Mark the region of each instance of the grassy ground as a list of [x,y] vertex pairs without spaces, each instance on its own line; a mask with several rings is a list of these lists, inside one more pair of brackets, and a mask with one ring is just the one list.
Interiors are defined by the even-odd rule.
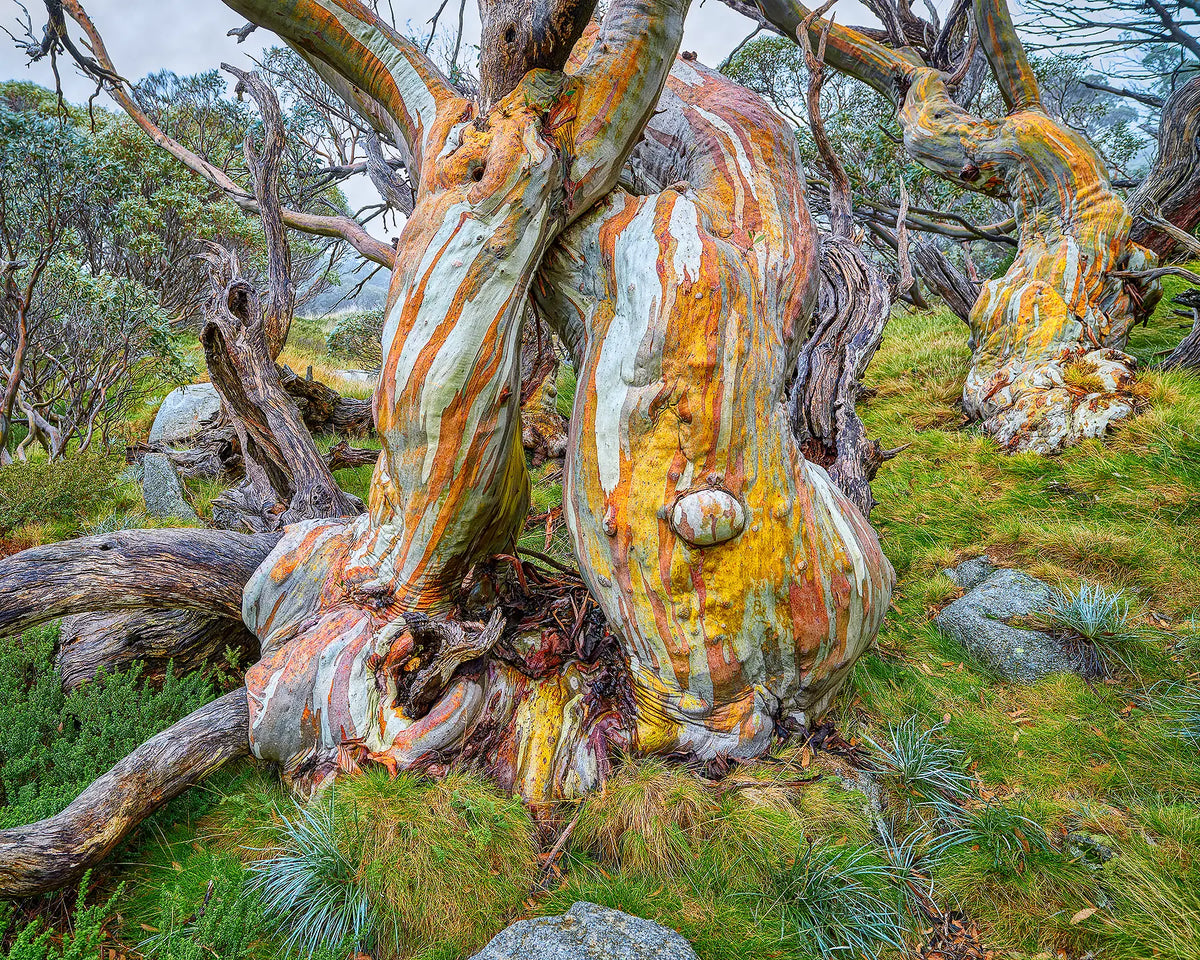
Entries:
[[[794,743],[716,783],[652,760],[626,766],[605,791],[536,824],[524,809],[475,778],[457,776],[441,783],[374,776],[340,786],[318,805],[302,809],[281,792],[271,773],[245,765],[219,774],[185,807],[139,832],[94,882],[88,903],[114,902],[106,933],[128,956],[262,958],[284,955],[291,935],[336,957],[363,946],[382,956],[445,960],[467,956],[517,917],[561,912],[579,899],[611,905],[679,929],[705,960],[904,955],[896,945],[930,940],[922,905],[958,915],[998,957],[1200,957],[1200,559],[1200,377],[1148,372],[1141,378],[1145,409],[1104,442],[1086,442],[1055,459],[1003,455],[976,428],[964,425],[957,401],[967,363],[965,330],[956,318],[937,312],[896,315],[868,376],[867,429],[889,447],[908,445],[876,478],[874,523],[900,580],[877,650],[862,658],[830,718],[843,738],[879,769],[866,779],[839,756]],[[983,552],[1068,589],[1086,581],[1125,593],[1137,634],[1111,677],[1098,683],[1061,675],[1027,686],[1003,682],[932,627],[931,615],[959,592],[941,569]],[[1136,332],[1131,349],[1146,364],[1184,332],[1168,320]],[[534,514],[552,513],[562,494],[552,463],[534,475]],[[322,373],[319,330],[300,330],[289,363]],[[136,508],[135,493],[116,483],[88,509],[98,516]],[[280,876],[311,895],[304,925],[279,892]],[[561,531],[547,544],[540,524],[522,539],[525,547],[563,554]],[[46,522],[32,534],[52,539],[92,520]],[[347,488],[363,496],[371,468],[339,474]],[[540,855],[572,821],[571,835],[553,864]],[[1,668],[24,678],[37,671],[25,659]],[[0,812],[24,813],[6,793]],[[192,490],[201,509],[215,490]],[[321,917],[362,919],[322,927]],[[22,710],[15,696],[0,713]],[[70,916],[62,903],[46,915]]]

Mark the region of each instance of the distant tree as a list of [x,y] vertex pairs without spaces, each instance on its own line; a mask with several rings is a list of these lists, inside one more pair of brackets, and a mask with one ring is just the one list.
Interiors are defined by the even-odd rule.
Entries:
[[1149,112],[1151,128],[1157,126],[1158,152],[1152,166],[1130,198],[1129,207],[1134,216],[1131,238],[1155,251],[1160,257],[1193,259],[1200,255],[1200,242],[1190,235],[1200,223],[1200,5],[1194,0],[1081,0],[1067,5],[1050,0],[1028,0],[1030,29],[1045,38],[1044,45],[1052,48],[1057,59],[1071,53],[1101,68],[1080,76],[1079,83],[1086,88],[1126,97]]
[[13,418],[19,411],[28,427],[17,453],[23,457],[31,442],[40,442],[52,458],[63,455],[74,444],[85,450],[97,433],[106,440],[114,423],[138,396],[149,367],[173,361],[168,326],[156,292],[135,279],[115,275],[103,258],[94,257],[95,239],[125,236],[130,211],[119,202],[127,169],[78,128],[32,110],[14,110],[0,102],[0,240],[3,244],[4,288],[0,303],[0,370],[5,382],[0,411],[0,460],[10,460]]

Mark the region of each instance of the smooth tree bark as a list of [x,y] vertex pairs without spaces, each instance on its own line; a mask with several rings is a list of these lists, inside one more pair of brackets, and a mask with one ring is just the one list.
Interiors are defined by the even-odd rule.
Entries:
[[[563,70],[530,70],[487,111],[458,94],[413,45],[355,0],[227,0],[232,9],[291,43],[362,115],[408,147],[418,179],[415,207],[397,246],[383,339],[384,364],[373,403],[381,446],[365,515],[301,520],[262,538],[210,533],[216,553],[240,543],[247,556],[221,592],[195,588],[193,531],[180,532],[173,591],[148,582],[122,593],[129,576],[94,555],[131,556],[142,533],[121,534],[115,552],[89,540],[20,554],[0,564],[0,631],[18,630],[42,617],[41,581],[60,568],[91,571],[73,593],[53,591],[50,617],[69,608],[188,607],[228,615],[234,603],[262,648],[245,681],[249,748],[301,792],[369,763],[437,771],[452,763],[479,766],[535,804],[595,788],[619,754],[689,754],[702,760],[758,755],[781,729],[810,725],[826,709],[857,656],[873,641],[888,606],[895,575],[865,517],[820,465],[807,461],[793,428],[789,391],[818,306],[821,261],[793,130],[759,98],[691,60],[675,60],[688,0],[610,0],[602,24],[586,32]],[[580,612],[571,630],[528,612],[547,588],[522,573],[526,594],[507,600],[502,575],[530,506],[520,421],[522,328],[531,300],[572,351],[579,377],[564,466],[564,508],[582,578],[605,614],[606,626]],[[25,863],[21,877],[0,883],[0,892],[32,892]],[[0,834],[0,857],[14,857],[12,832]],[[64,882],[62,870],[37,882]]]
[[[1020,239],[1014,262],[1004,276],[986,283],[970,314],[972,363],[963,392],[963,408],[1007,449],[1054,453],[1080,438],[1103,435],[1109,424],[1133,413],[1134,360],[1122,352],[1132,325],[1151,311],[1161,292],[1148,273],[1155,256],[1130,238],[1132,219],[1101,158],[1083,137],[1052,119],[1041,104],[1039,90],[1004,0],[972,0],[974,29],[1009,111],[997,122],[972,116],[955,102],[945,73],[925,65],[911,49],[892,50],[854,30],[833,25],[826,54],[830,65],[868,84],[896,104],[907,151],[924,166],[963,187],[1014,203]],[[757,9],[779,31],[794,39],[811,12],[795,0],[759,0]],[[807,30],[815,40],[823,23],[814,20]]]

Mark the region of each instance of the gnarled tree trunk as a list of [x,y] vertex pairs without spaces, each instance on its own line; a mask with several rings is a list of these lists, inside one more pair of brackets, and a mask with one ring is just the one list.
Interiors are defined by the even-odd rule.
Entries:
[[[832,26],[827,53],[830,65],[869,84],[896,104],[907,151],[926,167],[961,186],[1015,203],[1020,240],[1014,262],[1004,276],[986,283],[970,314],[972,363],[963,394],[963,407],[1008,449],[1053,453],[1079,438],[1102,435],[1110,423],[1133,412],[1133,359],[1122,352],[1132,325],[1151,311],[1160,293],[1155,281],[1137,277],[1154,264],[1154,254],[1130,239],[1131,217],[1099,155],[1082,136],[1050,118],[1041,103],[1038,87],[1003,0],[973,0],[974,25],[1009,112],[999,122],[973,117],[954,101],[944,73],[924,65],[912,50],[894,51],[850,28]],[[758,7],[771,24],[794,40],[811,12],[795,0],[758,0]],[[815,36],[824,23],[810,21],[809,32]]]
[[[894,575],[865,516],[818,465],[808,462],[793,430],[787,394],[817,306],[820,260],[793,131],[757,97],[693,62],[675,60],[688,0],[610,0],[603,24],[578,44],[565,70],[531,70],[487,112],[457,94],[415,47],[355,0],[227,0],[237,12],[277,33],[319,68],[355,108],[408,147],[420,175],[416,203],[396,252],[374,408],[382,446],[365,515],[291,523],[238,593],[240,615],[261,643],[261,658],[246,675],[250,748],[300,790],[371,761],[396,768],[473,762],[533,802],[582,793],[600,782],[616,752],[735,757],[762,753],[779,728],[810,723],[826,708],[856,658],[872,642],[888,606]],[[503,620],[489,601],[489,562],[510,550],[528,510],[528,484],[520,427],[522,325],[531,297],[571,350],[580,375],[565,461],[564,509],[581,573],[612,629],[594,642]],[[0,626],[30,622],[37,590],[0,596]],[[228,598],[200,593],[189,604],[228,612]],[[29,892],[32,884],[0,874],[0,891]],[[143,591],[130,602],[179,606]],[[617,186],[618,179],[646,184],[636,195]],[[16,565],[32,569],[42,557],[18,555]]]
[[1152,250],[1165,260],[1182,252],[1179,237],[1164,227],[1164,223],[1189,234],[1200,224],[1200,77],[1196,77],[1175,91],[1164,105],[1159,121],[1158,154],[1147,176],[1130,197],[1129,206],[1136,216],[1130,233],[1133,240]]

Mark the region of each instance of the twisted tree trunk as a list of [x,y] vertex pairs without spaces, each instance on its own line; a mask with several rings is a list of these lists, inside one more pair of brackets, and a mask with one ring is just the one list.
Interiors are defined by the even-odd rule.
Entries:
[[[1153,254],[1130,239],[1131,217],[1098,153],[1080,135],[1053,120],[1042,107],[1038,87],[1003,0],[973,0],[972,13],[981,44],[1009,111],[1001,121],[990,121],[971,116],[952,99],[945,74],[924,65],[912,50],[894,51],[853,30],[835,25],[830,30],[827,57],[832,66],[869,84],[896,104],[907,151],[926,167],[961,186],[1015,203],[1021,243],[1007,274],[986,284],[970,315],[972,365],[964,388],[963,407],[1008,449],[1053,453],[1082,437],[1103,435],[1109,424],[1133,412],[1133,359],[1122,352],[1132,325],[1152,310],[1160,294],[1156,281],[1143,273],[1155,263]],[[793,40],[807,20],[814,40],[825,23],[808,20],[811,12],[795,0],[757,0],[764,17]]]
[[1166,259],[1183,252],[1180,240],[1165,224],[1189,234],[1200,224],[1200,77],[1196,77],[1173,92],[1163,108],[1159,121],[1158,153],[1151,170],[1130,198],[1129,205],[1136,215],[1131,232],[1131,238]]
[[[691,61],[674,62],[688,0],[613,0],[562,71],[532,70],[486,112],[457,95],[414,46],[355,0],[228,0],[237,12],[276,32],[317,66],[349,103],[410,150],[420,177],[416,204],[397,248],[374,408],[382,444],[366,515],[294,522],[239,590],[237,609],[261,644],[261,658],[246,675],[250,748],[300,790],[371,761],[393,768],[475,763],[533,802],[582,793],[600,782],[616,753],[689,753],[704,759],[761,754],[779,729],[810,723],[822,712],[882,622],[895,576],[865,518],[820,466],[806,461],[792,426],[787,394],[818,303],[819,259],[794,132],[757,97]],[[531,295],[572,352],[580,376],[564,469],[564,507],[580,571],[611,629],[579,625],[570,634],[497,611],[489,601],[492,557],[509,553],[528,511],[528,483],[520,427],[522,325]],[[33,590],[19,603],[0,598],[0,622],[18,628],[36,618]],[[195,590],[188,605],[228,613],[229,597]],[[146,588],[125,604],[179,606],[181,589],[162,600]],[[0,874],[0,891],[29,892],[33,882]],[[616,186],[619,179],[646,185],[637,195]],[[17,556],[23,570],[43,558]]]

